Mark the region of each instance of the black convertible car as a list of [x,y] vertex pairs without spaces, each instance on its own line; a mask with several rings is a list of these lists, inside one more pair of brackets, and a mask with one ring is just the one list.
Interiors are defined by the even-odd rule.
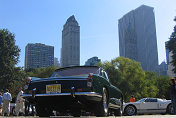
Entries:
[[70,112],[74,116],[80,116],[82,110],[87,111],[93,113],[97,116],[108,116],[108,114],[112,113],[116,116],[121,116],[123,108],[123,96],[120,90],[111,84],[108,77],[107,73],[105,72],[103,68],[95,66],[75,66],[73,67],[69,67],[61,68],[57,70],[52,74],[50,78],[41,78],[29,77],[27,78],[25,88],[24,86],[25,91],[23,95],[24,98],[35,103],[37,114],[40,116],[50,116],[53,110],[57,111],[60,113]]

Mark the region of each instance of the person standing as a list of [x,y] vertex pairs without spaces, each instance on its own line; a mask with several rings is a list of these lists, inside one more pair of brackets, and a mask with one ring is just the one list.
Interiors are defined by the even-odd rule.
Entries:
[[2,93],[0,91],[0,115],[2,115]]
[[176,87],[175,78],[171,78],[170,81],[170,91],[171,101],[173,108],[173,114],[176,114]]
[[17,116],[19,116],[19,114],[20,110],[21,110],[24,116],[24,99],[22,97],[23,93],[22,88],[22,87],[19,88],[19,92],[17,96],[16,103],[15,111]]
[[3,117],[6,113],[8,117],[10,114],[10,103],[12,100],[11,94],[10,94],[8,89],[6,89],[6,91],[3,95],[2,99],[3,101],[2,113]]
[[130,102],[135,102],[135,99],[133,95],[132,95],[130,99]]

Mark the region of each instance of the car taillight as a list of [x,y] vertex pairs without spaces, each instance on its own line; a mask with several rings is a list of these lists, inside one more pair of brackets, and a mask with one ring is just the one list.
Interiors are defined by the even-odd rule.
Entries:
[[92,82],[92,74],[90,73],[88,77],[88,82]]
[[77,92],[82,92],[84,90],[82,89],[77,89]]
[[88,77],[87,87],[88,85],[88,87],[92,87],[92,83],[93,79],[92,78],[93,76],[91,72]]
[[26,85],[30,85],[29,84],[31,80],[31,78],[29,76],[26,80]]
[[26,79],[26,83],[24,87],[24,90],[28,89],[29,83],[30,85],[31,77],[29,77]]

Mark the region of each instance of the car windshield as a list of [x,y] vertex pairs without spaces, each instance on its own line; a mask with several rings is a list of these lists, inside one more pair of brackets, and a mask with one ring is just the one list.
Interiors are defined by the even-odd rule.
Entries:
[[166,99],[162,99],[158,98],[158,101],[166,101]]
[[91,73],[95,74],[99,74],[98,73],[99,68],[97,67],[71,67],[69,68],[61,69],[54,72],[51,76],[52,77],[57,77],[72,76],[77,76],[75,77],[82,76],[86,76]]
[[145,98],[144,98],[142,99],[141,99],[138,101],[136,102],[141,102],[145,100]]

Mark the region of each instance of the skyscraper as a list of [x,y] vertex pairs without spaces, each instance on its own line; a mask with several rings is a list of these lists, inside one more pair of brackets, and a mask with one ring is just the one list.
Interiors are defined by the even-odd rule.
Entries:
[[168,68],[167,72],[168,76],[173,77],[175,77],[176,75],[175,73],[174,75],[173,68],[174,68],[172,64],[170,63],[173,59],[172,58],[173,53],[168,51],[170,50],[166,47],[168,43],[168,41],[165,42],[166,55],[167,65],[168,66],[167,70]]
[[25,48],[25,69],[34,68],[49,67],[54,65],[54,48],[53,46],[49,46],[44,44],[38,43],[34,43],[36,44],[29,43]]
[[69,17],[63,27],[62,34],[62,40],[61,57],[61,66],[63,67],[72,66],[76,66],[80,65],[80,27],[74,16],[75,15],[73,15]]
[[58,58],[54,57],[54,65],[59,68],[60,68],[60,62],[59,64]]
[[154,8],[144,5],[142,5],[136,9],[131,11],[125,15],[120,19],[119,20],[118,24],[119,34],[119,44],[120,56],[126,57],[137,61],[141,63],[142,68],[146,71],[158,71],[158,54],[157,47],[156,32],[155,23]]
[[168,69],[167,73],[169,77],[175,77],[176,75],[173,71],[173,67],[174,68],[172,64],[170,62],[172,62],[173,58],[172,60],[173,53],[171,52],[169,52],[169,60],[169,64],[166,65],[168,65]]
[[165,43],[166,54],[166,58],[167,64],[168,66],[170,64],[169,59],[170,61],[169,56],[169,49],[167,49],[166,44],[167,46],[168,42],[167,40]]

